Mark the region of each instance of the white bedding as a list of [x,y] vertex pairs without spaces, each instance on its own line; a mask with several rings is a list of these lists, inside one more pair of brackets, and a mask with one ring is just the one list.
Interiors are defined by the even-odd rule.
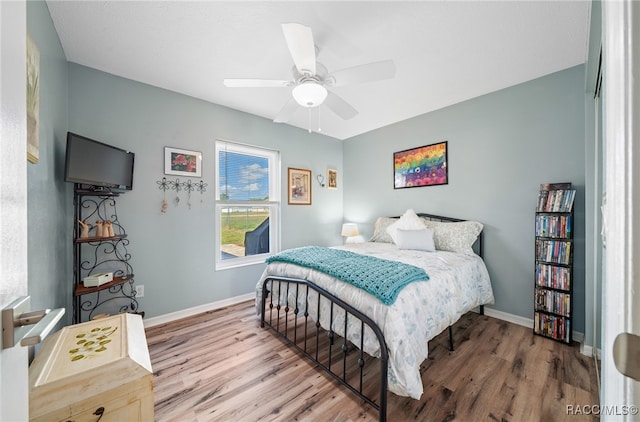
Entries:
[[[257,286],[257,305],[259,313],[262,282],[269,275],[306,279],[327,290],[373,319],[383,332],[389,352],[388,389],[396,394],[419,399],[424,392],[419,367],[428,356],[428,341],[454,323],[465,313],[482,304],[491,304],[494,300],[488,272],[482,259],[477,256],[444,251],[429,252],[412,250],[401,250],[393,243],[367,242],[336,247],[389,260],[396,260],[425,269],[430,279],[409,284],[401,292],[393,305],[387,306],[371,295],[349,284],[317,271],[291,264],[272,263],[267,266]],[[379,347],[373,334],[365,330],[364,351],[373,356],[379,356]],[[359,328],[349,329],[348,339],[359,346]],[[334,330],[340,334],[342,324],[338,318],[334,323]],[[309,303],[310,312],[316,308],[314,302]],[[320,324],[326,329],[328,322],[323,319]],[[321,311],[321,316],[329,313]],[[289,299],[295,301],[295,296]]]

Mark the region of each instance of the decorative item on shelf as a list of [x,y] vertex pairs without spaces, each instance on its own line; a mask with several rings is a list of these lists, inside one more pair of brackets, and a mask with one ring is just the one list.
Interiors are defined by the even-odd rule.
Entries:
[[86,220],[81,220],[83,221],[78,220],[81,229],[80,232],[79,238],[81,239],[85,239],[89,237],[89,233],[90,227]]
[[327,169],[328,187],[330,189],[337,189],[337,170],[333,169]]
[[96,234],[95,236],[99,238],[104,237],[104,232],[103,221],[99,220],[97,220],[95,224],[96,230]]
[[89,275],[83,278],[83,283],[84,287],[98,287],[109,282],[113,281],[113,272],[107,272],[103,273],[100,273]]
[[349,244],[352,243],[362,243],[362,236],[360,236],[357,224],[355,223],[344,223],[342,226],[341,235],[346,238],[345,243]]
[[103,223],[103,237],[114,237],[115,235],[112,222],[108,220]]
[[316,177],[318,182],[321,187],[325,187],[325,182],[324,184],[325,179],[323,175],[318,173]]

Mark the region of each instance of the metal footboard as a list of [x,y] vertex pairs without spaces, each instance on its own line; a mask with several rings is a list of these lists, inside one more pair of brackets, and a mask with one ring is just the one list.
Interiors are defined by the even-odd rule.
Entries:
[[[325,290],[306,280],[283,277],[269,276],[262,283],[261,327],[268,326],[287,342],[378,411],[380,421],[386,421],[387,407],[387,390],[388,350],[381,330],[370,318]],[[373,358],[364,352],[365,332],[368,327],[375,336],[379,344],[379,358]],[[328,304],[329,315],[321,314],[327,306],[321,307],[321,303]],[[359,332],[353,332],[353,326],[358,327]],[[375,379],[379,376],[378,382],[367,382]],[[379,388],[376,392],[375,385],[379,382]]]

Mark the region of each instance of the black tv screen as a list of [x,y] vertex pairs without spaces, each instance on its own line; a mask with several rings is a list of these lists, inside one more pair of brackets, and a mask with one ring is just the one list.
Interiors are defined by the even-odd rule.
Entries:
[[65,181],[75,183],[121,190],[132,190],[132,185],[135,153],[124,150],[68,131],[67,140],[65,170]]

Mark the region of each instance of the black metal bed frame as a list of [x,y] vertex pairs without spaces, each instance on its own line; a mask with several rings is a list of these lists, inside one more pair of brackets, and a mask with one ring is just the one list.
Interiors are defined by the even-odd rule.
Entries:
[[[379,412],[379,421],[384,422],[387,414],[388,360],[388,351],[382,331],[373,320],[349,304],[343,301],[324,289],[307,280],[278,276],[268,276],[263,280],[261,292],[261,327],[268,326],[284,340],[350,390]],[[364,351],[365,325],[369,328],[376,337],[379,344],[380,356],[376,359],[367,359],[367,355]],[[370,361],[379,363],[380,386],[376,402],[375,392],[364,388],[364,380],[367,375],[375,373],[375,369],[370,371],[367,365]],[[359,320],[359,345],[353,345],[349,339],[348,320],[350,316]],[[321,325],[322,317],[320,313],[322,300],[328,301],[330,308],[329,324],[323,329]],[[450,222],[462,222],[467,220],[422,213],[417,215],[433,221]],[[353,352],[357,353],[357,373],[355,377],[348,374],[347,362]],[[309,311],[309,294],[317,295],[317,307],[314,318]],[[482,258],[482,231],[473,246],[474,251]],[[336,315],[344,315],[344,324],[341,331],[336,331],[334,324]],[[450,350],[454,350],[452,326],[448,326],[448,330]],[[335,358],[342,357],[342,365],[335,369]],[[338,351],[334,351],[335,340],[342,341]],[[290,308],[290,295],[295,297],[294,309]],[[304,309],[300,309],[298,300],[304,297]],[[480,314],[484,316],[484,305],[480,305]],[[321,330],[326,333],[326,339],[321,338]]]

